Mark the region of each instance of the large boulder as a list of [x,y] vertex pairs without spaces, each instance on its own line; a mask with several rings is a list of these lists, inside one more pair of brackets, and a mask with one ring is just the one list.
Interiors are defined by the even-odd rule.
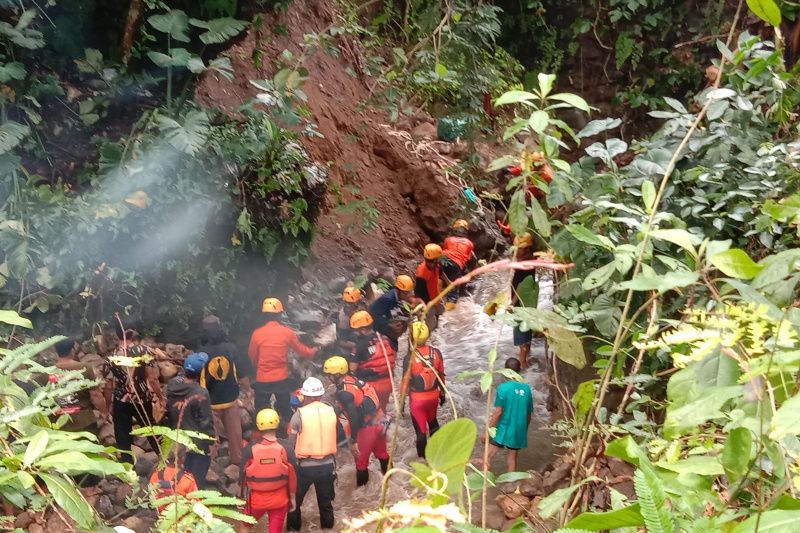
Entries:
[[496,497],[496,502],[508,519],[515,519],[525,514],[530,504],[530,498],[519,493],[513,493],[509,494],[501,494]]

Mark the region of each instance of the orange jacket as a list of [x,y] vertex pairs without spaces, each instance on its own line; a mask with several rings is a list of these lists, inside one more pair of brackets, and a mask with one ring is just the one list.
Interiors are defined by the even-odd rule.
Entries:
[[474,245],[471,240],[465,237],[455,236],[450,236],[445,239],[443,249],[443,254],[461,267],[463,270],[472,257],[473,253]]
[[[252,509],[276,509],[289,505],[289,495],[296,492],[297,482],[296,473],[285,449],[277,441],[264,436],[261,441],[253,445],[250,457],[245,465],[244,469],[246,476],[259,473],[255,471],[260,463],[266,463],[271,460],[272,462],[260,467],[269,470],[275,469],[277,475],[285,473],[286,480],[284,485],[274,490],[254,490],[250,485],[249,479],[246,483],[251,489],[248,500]],[[274,472],[268,471],[264,475],[271,476]]]
[[425,261],[418,265],[415,273],[416,277],[415,290],[417,296],[427,303],[435,298],[439,294],[440,270],[438,263],[433,270],[429,269]]
[[248,354],[256,370],[256,382],[273,382],[287,379],[289,375],[288,362],[288,355],[290,349],[302,357],[311,358],[316,354],[316,349],[304,345],[292,329],[275,321],[270,321],[253,332],[249,346]]

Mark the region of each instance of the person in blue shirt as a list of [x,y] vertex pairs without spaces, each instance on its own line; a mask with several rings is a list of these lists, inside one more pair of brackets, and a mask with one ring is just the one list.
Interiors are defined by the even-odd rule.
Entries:
[[393,349],[398,350],[398,339],[406,329],[408,324],[408,310],[424,302],[414,295],[414,281],[409,275],[398,275],[395,281],[394,288],[388,291],[372,303],[368,310],[374,321],[374,329],[389,338]]
[[[496,391],[495,408],[489,422],[489,427],[496,429],[495,435],[490,441],[488,458],[490,465],[494,456],[503,448],[509,452],[506,459],[508,472],[517,472],[517,459],[519,450],[527,447],[527,439],[528,429],[533,411],[533,399],[531,387],[526,383],[518,382],[510,379],[498,386]],[[512,357],[506,361],[505,368],[512,370],[519,373],[521,368],[520,360]]]

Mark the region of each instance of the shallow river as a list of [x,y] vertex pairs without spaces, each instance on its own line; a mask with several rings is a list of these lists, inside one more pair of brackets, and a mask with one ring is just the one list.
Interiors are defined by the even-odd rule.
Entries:
[[[455,380],[456,375],[467,370],[486,369],[487,355],[499,337],[497,366],[501,368],[508,356],[516,355],[518,351],[513,345],[511,328],[483,313],[483,305],[508,286],[508,273],[490,273],[478,281],[474,295],[461,298],[456,309],[444,314],[429,343],[441,350],[444,356],[448,385],[461,417],[467,417],[477,422],[479,434],[484,430],[486,398],[480,393],[476,378],[465,381]],[[555,451],[552,441],[543,426],[549,423],[544,368],[544,348],[540,341],[534,341],[530,368],[522,374],[534,391],[535,410],[529,434],[528,448],[520,452],[518,470],[539,468],[551,460]],[[336,516],[335,532],[344,529],[343,519],[360,515],[364,510],[375,509],[379,503],[381,478],[378,464],[374,457],[370,466],[371,476],[367,487],[355,488],[355,471],[352,456],[345,451],[339,454],[337,496],[334,505]],[[408,467],[409,462],[416,461],[415,436],[408,413],[405,417],[399,420],[400,426],[395,467]],[[303,506],[303,531],[320,531],[318,513],[312,489],[306,497]],[[405,477],[395,476],[390,483],[389,496],[390,502],[407,498],[411,493]],[[540,287],[540,307],[551,305],[552,287],[546,280]],[[439,411],[439,420],[442,425],[454,417],[449,400]],[[502,452],[491,465],[494,473],[502,473],[506,467]],[[473,458],[481,458],[483,448],[476,443]],[[398,369],[405,355],[401,339],[401,352],[398,356]],[[389,436],[395,430],[391,426]]]

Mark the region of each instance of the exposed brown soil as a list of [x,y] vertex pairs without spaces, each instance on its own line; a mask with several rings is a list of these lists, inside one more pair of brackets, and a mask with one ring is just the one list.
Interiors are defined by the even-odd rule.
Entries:
[[[359,71],[360,45],[356,39],[345,36],[338,39],[339,54],[337,58],[320,49],[305,62],[310,76],[302,88],[308,97],[307,105],[323,138],[306,138],[302,141],[310,156],[317,162],[329,166],[328,194],[316,223],[316,231],[311,248],[311,271],[324,272],[328,277],[358,270],[361,266],[382,267],[407,262],[410,267],[425,244],[445,233],[458,202],[460,190],[449,184],[443,175],[409,152],[403,141],[390,134],[388,117],[384,112],[363,104],[369,97],[367,81],[351,74]],[[261,36],[263,67],[257,69],[251,58],[258,43],[256,32],[252,30],[227,52],[234,66],[235,77],[232,83],[209,75],[198,86],[195,100],[205,105],[231,110],[253,97],[257,91],[248,81],[271,78],[278,69],[272,60],[287,49],[297,57],[302,53],[299,46],[305,34],[323,31],[336,21],[335,12],[327,0],[301,0],[292,2],[287,12],[272,15]],[[372,198],[379,213],[376,230],[368,233],[362,231],[360,221],[336,209],[340,203]],[[285,27],[285,35],[276,35],[267,28]],[[357,195],[352,195],[352,187],[357,187]]]

